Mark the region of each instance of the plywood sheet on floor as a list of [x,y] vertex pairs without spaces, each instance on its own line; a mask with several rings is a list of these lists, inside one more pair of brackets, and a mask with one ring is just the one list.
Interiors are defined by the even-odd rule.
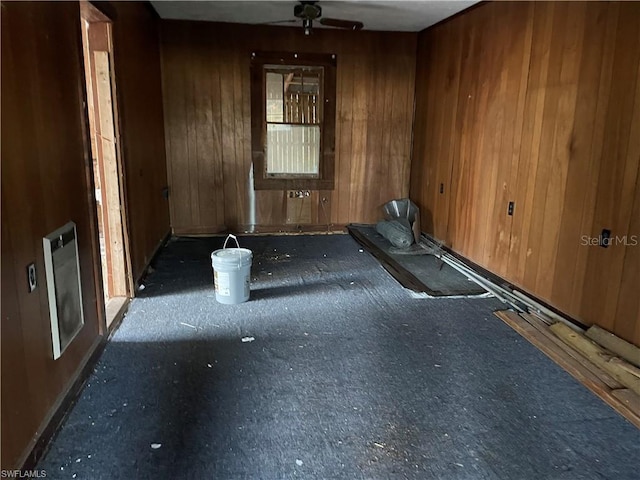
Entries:
[[393,247],[390,242],[377,232],[373,225],[358,225],[352,224],[348,227],[351,234],[370,252],[379,259],[383,266],[407,288],[434,296],[480,295],[488,292],[479,285],[434,255],[406,255],[393,252]]

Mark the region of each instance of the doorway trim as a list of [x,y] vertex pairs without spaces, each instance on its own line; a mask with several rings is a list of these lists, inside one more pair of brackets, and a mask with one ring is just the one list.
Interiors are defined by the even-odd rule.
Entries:
[[[114,68],[113,19],[87,0],[80,0],[80,22],[82,31],[83,57],[85,80],[86,110],[89,142],[88,146],[90,175],[100,180],[101,206],[97,203],[95,186],[93,208],[96,212],[96,223],[103,218],[102,228],[105,245],[105,256],[108,260],[104,261],[100,246],[99,227],[94,240],[97,257],[94,262],[101,273],[97,290],[98,301],[104,300],[105,324],[103,330],[111,331],[117,324],[134,292],[130,249],[123,154],[116,73]],[[100,45],[90,45],[90,29],[93,25]],[[93,162],[95,157],[98,163],[98,172]],[[102,68],[98,71],[98,62]]]

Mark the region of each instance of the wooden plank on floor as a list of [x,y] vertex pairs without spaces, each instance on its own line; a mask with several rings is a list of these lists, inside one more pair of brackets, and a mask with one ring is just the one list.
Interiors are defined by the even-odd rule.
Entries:
[[612,390],[611,395],[629,408],[631,410],[635,412],[640,412],[640,396],[635,393],[629,389],[619,389],[615,390]]
[[639,378],[640,378],[640,369],[624,360],[617,357],[613,357],[609,359],[608,363],[617,365],[620,368],[626,371]]
[[604,348],[616,354],[627,361],[640,368],[640,348],[622,339],[595,324],[586,331],[586,336],[597,343]]
[[612,355],[583,335],[574,331],[564,324],[560,323],[556,323],[549,328],[564,341],[574,348],[578,350],[596,365],[603,369],[621,383],[640,395],[640,379],[617,365],[609,362]]
[[600,377],[596,375],[581,362],[571,356],[568,352],[568,346],[559,344],[551,340],[549,336],[543,333],[515,312],[511,311],[497,311],[493,313],[540,350],[600,398],[637,427],[640,428],[640,409],[635,409],[634,398],[624,391],[634,393],[627,389],[621,388],[611,388]]
[[515,312],[511,311],[498,311],[494,314],[510,326],[564,369],[582,383],[599,395],[603,393],[607,392],[613,388],[622,388],[622,385],[614,379],[607,381],[587,368],[584,363],[570,355],[565,348],[552,340],[549,336],[544,334]]
[[356,229],[347,227],[350,234],[376,258],[379,260],[384,269],[388,271],[401,285],[415,292],[422,293],[426,293],[433,296],[437,296],[441,293],[430,289],[425,285],[416,277],[399,264],[390,256],[380,249]]
[[560,339],[550,330],[549,325],[545,323],[534,314],[521,314],[520,316],[523,318],[546,337],[548,341],[554,344],[577,362],[580,366],[588,371],[596,377],[611,389],[616,389],[623,388],[622,384],[605,371],[595,365],[587,359],[578,351],[572,348]]

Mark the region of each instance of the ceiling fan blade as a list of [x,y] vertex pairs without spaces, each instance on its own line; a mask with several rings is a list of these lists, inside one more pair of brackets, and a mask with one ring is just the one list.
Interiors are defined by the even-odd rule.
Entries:
[[333,27],[346,29],[353,30],[361,30],[364,25],[362,22],[322,17],[319,21],[322,25]]
[[262,23],[264,25],[270,25],[286,23],[296,23],[300,21],[297,19],[288,19],[286,20],[282,20],[266,22]]

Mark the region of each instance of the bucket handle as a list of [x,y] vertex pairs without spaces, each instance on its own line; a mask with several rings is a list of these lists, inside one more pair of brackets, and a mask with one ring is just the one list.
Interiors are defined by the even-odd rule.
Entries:
[[229,234],[226,239],[223,246],[223,250],[227,248],[227,242],[228,242],[230,238],[234,240],[238,249],[239,247],[240,249],[239,244],[237,238],[234,234]]

